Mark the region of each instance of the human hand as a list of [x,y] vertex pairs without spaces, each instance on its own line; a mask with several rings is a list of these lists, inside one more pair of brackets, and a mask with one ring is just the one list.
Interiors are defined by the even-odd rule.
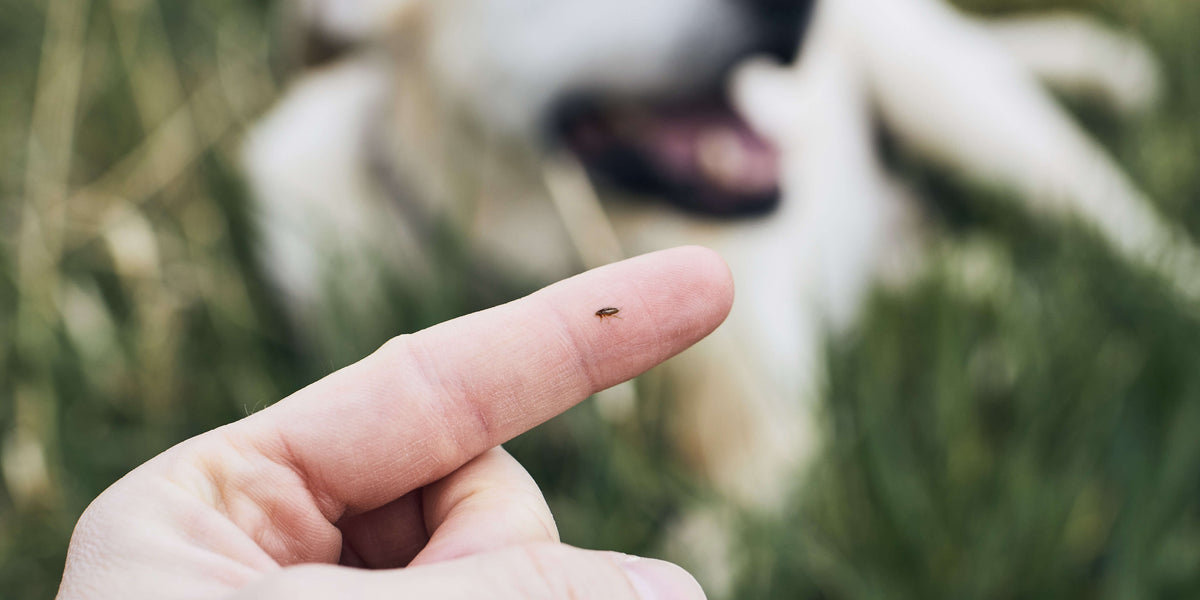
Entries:
[[[73,534],[59,598],[287,598],[402,598],[680,600],[705,597],[687,572],[667,563],[571,548],[560,544],[555,523],[535,482],[499,445],[562,412],[596,392],[636,376],[713,332],[730,310],[734,289],[727,266],[711,251],[693,247],[654,253],[591,271],[514,302],[394,339],[369,357],[318,382],[260,413],[179,444],[130,473],[103,493],[83,514]],[[619,306],[621,320],[597,318],[597,308]]]

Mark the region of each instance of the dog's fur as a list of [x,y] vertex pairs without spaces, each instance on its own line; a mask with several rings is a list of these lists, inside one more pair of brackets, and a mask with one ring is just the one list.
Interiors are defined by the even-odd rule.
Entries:
[[[264,258],[313,344],[332,343],[336,332],[319,333],[330,287],[353,290],[350,311],[368,323],[383,293],[373,284],[381,267],[400,274],[421,271],[423,230],[446,222],[476,240],[481,251],[547,282],[587,266],[680,243],[703,243],[724,252],[738,278],[739,300],[729,325],[673,364],[680,448],[725,491],[746,506],[770,506],[780,498],[789,472],[805,463],[815,444],[811,402],[820,394],[823,339],[852,326],[867,291],[882,278],[901,279],[919,268],[926,231],[908,191],[881,166],[874,139],[877,118],[905,146],[979,181],[1011,189],[1035,214],[1078,219],[1094,227],[1131,261],[1154,268],[1194,296],[1200,262],[1189,241],[1161,219],[1122,172],[1041,89],[1034,77],[1109,101],[1119,111],[1143,109],[1156,95],[1157,70],[1145,48],[1083,19],[1063,16],[986,24],[965,17],[936,0],[823,0],[809,26],[805,2],[785,0],[733,3],[723,0],[299,0],[304,27],[359,49],[305,73],[250,137],[245,154],[267,238]],[[752,62],[733,78],[734,103],[781,152],[782,202],[754,204],[759,219],[717,220],[739,211],[736,203],[688,204],[686,188],[665,191],[685,208],[645,200],[645,185],[635,195],[603,187],[598,203],[584,166],[548,131],[560,108],[587,94],[650,103],[710,93],[740,60],[762,52],[784,62],[804,42],[794,69]]]

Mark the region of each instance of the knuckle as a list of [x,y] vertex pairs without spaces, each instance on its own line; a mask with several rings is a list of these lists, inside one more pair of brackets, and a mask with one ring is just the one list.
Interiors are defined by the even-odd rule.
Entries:
[[398,357],[403,357],[408,355],[410,343],[412,339],[412,334],[401,334],[393,337],[389,339],[378,349],[377,353],[386,359],[392,359]]
[[435,347],[430,346],[428,339],[419,334],[406,334],[395,337],[384,343],[372,358],[374,367],[393,381],[394,387],[403,387],[412,406],[417,408],[416,414],[428,421],[426,430],[439,433],[435,438],[441,445],[437,454],[451,458],[450,462],[463,463],[478,455],[484,442],[495,438],[494,424],[489,413],[459,372],[445,365]]

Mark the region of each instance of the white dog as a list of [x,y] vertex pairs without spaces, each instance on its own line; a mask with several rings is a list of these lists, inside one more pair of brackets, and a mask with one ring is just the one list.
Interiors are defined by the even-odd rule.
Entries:
[[[436,219],[472,236],[485,253],[547,281],[626,255],[689,242],[720,249],[734,268],[740,296],[728,326],[673,364],[680,447],[721,489],[745,506],[772,507],[816,446],[813,405],[821,390],[824,339],[852,326],[868,291],[880,280],[901,279],[918,269],[926,232],[909,192],[882,167],[872,133],[878,120],[910,150],[986,184],[1008,188],[1035,214],[1079,220],[1092,226],[1129,260],[1161,273],[1191,297],[1200,297],[1198,253],[1176,227],[1164,222],[1112,160],[1065,114],[1035,80],[1107,100],[1119,111],[1142,110],[1154,100],[1159,86],[1155,63],[1143,46],[1081,18],[1063,16],[988,24],[965,17],[937,0],[821,0],[811,16],[806,1],[634,0],[300,0],[300,15],[307,26],[362,49],[304,75],[248,139],[246,161],[266,232],[264,259],[314,344],[335,343],[339,332],[321,330],[332,290],[353,290],[342,299],[367,323],[383,299],[374,284],[380,269],[421,276],[423,229]],[[733,102],[778,154],[730,115],[679,106],[710,93],[734,63],[763,52],[785,61],[804,40],[794,68],[751,60],[735,72]],[[617,99],[601,107],[570,102],[588,93]],[[768,213],[754,220],[724,219],[735,213]],[[643,201],[653,195],[671,197],[677,206]],[[628,168],[631,154],[656,168]],[[588,173],[606,183],[597,192]]]

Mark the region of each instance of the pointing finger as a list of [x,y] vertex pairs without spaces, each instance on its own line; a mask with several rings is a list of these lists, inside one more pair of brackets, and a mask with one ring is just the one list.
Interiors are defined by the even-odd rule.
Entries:
[[[451,321],[412,335],[396,338],[370,357],[319,382],[239,424],[260,453],[297,471],[329,520],[374,509],[445,476],[482,453],[559,414],[594,393],[627,380],[677,354],[714,330],[728,314],[734,296],[731,276],[725,263],[709,249],[686,247],[646,255],[597,269],[554,285],[521,300]],[[618,319],[595,314],[602,308],[619,308]]]

